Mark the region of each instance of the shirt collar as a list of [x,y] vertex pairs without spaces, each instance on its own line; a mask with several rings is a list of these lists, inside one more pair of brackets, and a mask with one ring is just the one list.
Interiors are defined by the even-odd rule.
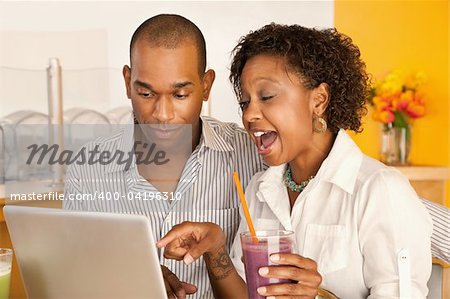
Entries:
[[202,125],[202,133],[203,145],[201,141],[201,146],[205,146],[216,151],[226,152],[229,151],[233,151],[233,147],[224,137],[226,136],[225,132],[218,133],[218,131],[223,130],[220,126],[220,123],[209,117],[203,116],[201,117]]
[[364,154],[361,151],[348,134],[342,128],[338,133],[333,146],[327,158],[323,162],[316,176],[320,180],[327,181],[336,185],[348,193],[352,195]]
[[[259,184],[258,189],[262,194],[270,195],[270,197],[277,198],[283,198],[287,193],[283,180],[283,175],[286,168],[286,164],[281,164],[283,165],[273,166],[268,168],[257,180]],[[266,201],[262,197],[258,196],[259,201]]]
[[287,164],[283,164],[278,166],[270,167],[259,177],[257,181],[259,184],[258,188],[257,198],[260,202],[266,202],[276,217],[286,230],[292,230],[292,226],[290,216],[290,204],[289,200],[279,200],[288,198],[288,193],[283,181],[283,175]]

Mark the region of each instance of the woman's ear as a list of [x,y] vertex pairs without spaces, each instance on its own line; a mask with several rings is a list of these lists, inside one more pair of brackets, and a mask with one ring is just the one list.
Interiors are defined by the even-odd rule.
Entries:
[[326,83],[322,83],[314,89],[314,114],[319,116],[323,115],[329,103],[330,97],[330,88],[328,84]]

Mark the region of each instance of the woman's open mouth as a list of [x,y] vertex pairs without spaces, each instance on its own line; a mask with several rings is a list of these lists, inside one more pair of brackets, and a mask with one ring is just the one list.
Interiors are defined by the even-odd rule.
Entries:
[[270,151],[270,149],[273,144],[276,140],[278,136],[278,134],[274,131],[254,131],[253,134],[259,154],[264,155],[268,154]]

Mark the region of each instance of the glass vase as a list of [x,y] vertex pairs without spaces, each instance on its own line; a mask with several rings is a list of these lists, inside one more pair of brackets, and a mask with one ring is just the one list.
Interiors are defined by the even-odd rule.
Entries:
[[383,126],[382,130],[381,139],[381,155],[380,160],[384,163],[388,165],[398,165],[396,166],[409,165],[410,163],[409,156],[410,152],[411,140],[411,127],[408,125],[401,127],[397,127],[390,123]]

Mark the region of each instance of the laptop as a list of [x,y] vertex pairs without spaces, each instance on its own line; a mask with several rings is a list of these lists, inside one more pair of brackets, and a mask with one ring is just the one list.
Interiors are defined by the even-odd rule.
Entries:
[[13,206],[9,205],[4,207],[4,213],[28,298],[68,299],[127,298],[167,298],[157,250],[148,219],[144,216],[92,212],[70,211],[55,209]]

